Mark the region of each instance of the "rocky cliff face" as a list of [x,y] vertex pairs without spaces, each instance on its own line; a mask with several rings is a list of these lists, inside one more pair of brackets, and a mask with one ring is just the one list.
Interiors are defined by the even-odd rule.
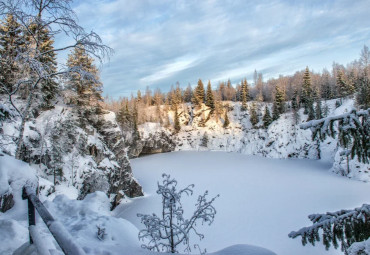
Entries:
[[128,154],[130,158],[134,158],[143,155],[170,152],[175,150],[176,146],[175,137],[172,133],[172,131],[160,126],[159,123],[149,122],[139,126],[139,135],[133,135],[126,140],[126,145],[128,150]]

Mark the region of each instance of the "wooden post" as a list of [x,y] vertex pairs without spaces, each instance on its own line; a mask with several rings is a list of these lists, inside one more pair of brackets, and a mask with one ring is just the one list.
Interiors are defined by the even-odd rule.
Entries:
[[[29,198],[25,187],[23,187],[22,192],[22,198],[23,200],[27,199],[28,203],[28,216],[29,226],[31,226],[36,225],[35,210],[35,208],[32,202]],[[30,244],[34,243],[33,242],[31,234],[29,234],[29,235]]]

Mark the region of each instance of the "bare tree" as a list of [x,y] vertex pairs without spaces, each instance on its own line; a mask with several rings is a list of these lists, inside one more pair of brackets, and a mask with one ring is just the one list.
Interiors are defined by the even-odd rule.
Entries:
[[[101,62],[113,52],[111,48],[103,44],[101,38],[94,32],[86,32],[77,22],[77,18],[70,5],[71,0],[2,0],[0,3],[0,16],[12,15],[21,26],[29,41],[26,49],[17,52],[15,59],[22,72],[17,75],[10,87],[4,84],[0,84],[7,95],[10,103],[19,115],[21,119],[16,149],[16,158],[20,159],[23,145],[23,140],[25,124],[30,116],[31,111],[34,106],[35,96],[40,88],[40,84],[51,79],[67,77],[74,73],[79,73],[85,79],[95,79],[94,76],[84,71],[78,66],[69,67],[65,66],[61,66],[54,71],[40,59],[44,56],[51,53],[57,53],[77,48],[82,48],[90,55]],[[72,39],[73,43],[65,45],[59,48],[55,48],[43,50],[41,46],[41,42],[40,33],[43,29],[47,29],[52,37],[63,35]],[[18,94],[21,90],[27,90],[27,96],[25,104],[17,104],[14,100],[14,96]],[[37,29],[31,29],[32,26]]]
[[[185,188],[178,191],[176,188],[178,182],[174,179],[171,179],[170,175],[163,174],[163,183],[161,186],[158,182],[158,188],[157,193],[162,196],[162,212],[160,217],[155,214],[149,215],[140,214],[136,215],[141,218],[141,222],[145,225],[146,229],[139,231],[139,239],[150,239],[147,244],[142,245],[142,247],[150,250],[174,253],[178,252],[177,246],[181,244],[185,244],[185,252],[191,252],[190,242],[190,232],[194,232],[201,240],[204,236],[196,231],[196,223],[200,221],[204,223],[212,224],[216,213],[216,211],[212,204],[219,195],[207,201],[206,197],[208,193],[207,191],[202,195],[198,197],[195,210],[192,216],[188,219],[184,219],[184,210],[181,203],[181,198],[183,194],[192,195],[194,184],[190,185]],[[199,248],[198,244],[193,247]]]

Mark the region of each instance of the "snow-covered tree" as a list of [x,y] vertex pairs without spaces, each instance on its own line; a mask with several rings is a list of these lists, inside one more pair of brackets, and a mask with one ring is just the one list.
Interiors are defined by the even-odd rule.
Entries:
[[269,108],[266,105],[265,109],[265,112],[263,116],[263,121],[265,129],[266,128],[268,128],[268,127],[272,122],[273,121],[271,116]]
[[250,121],[254,129],[255,127],[256,129],[256,126],[259,121],[259,119],[257,113],[257,109],[256,109],[257,107],[255,103],[253,103],[250,110]]
[[229,118],[228,117],[228,106],[226,106],[225,109],[224,120],[223,127],[226,128],[229,126],[230,122]]
[[247,110],[247,103],[249,91],[248,86],[247,80],[245,78],[242,82],[241,91],[241,97],[242,105],[241,110],[243,111]]
[[208,82],[206,94],[206,105],[211,108],[211,110],[212,114],[215,109],[215,105],[213,93],[211,86],[211,82],[209,80]]
[[[353,109],[347,113],[340,115],[328,117],[317,120],[313,120],[303,124],[299,127],[306,129],[310,128],[313,132],[312,137],[313,141],[317,136],[322,142],[326,137],[327,135],[335,138],[338,134],[338,141],[345,149],[344,153],[351,156],[353,159],[356,155],[359,162],[369,163],[370,155],[370,108],[366,110],[357,111]],[[334,123],[337,122],[338,126],[336,129]]]
[[207,132],[205,132],[201,140],[201,146],[205,147],[209,146],[208,145],[209,138]]
[[334,248],[338,248],[340,243],[342,251],[347,255],[349,254],[354,255],[364,255],[369,253],[364,252],[364,249],[356,249],[362,243],[357,243],[353,245],[356,242],[363,242],[370,238],[370,205],[365,204],[361,207],[350,210],[342,210],[335,212],[329,212],[325,214],[313,214],[308,216],[313,225],[309,227],[305,227],[297,231],[292,231],[289,235],[290,238],[295,238],[300,236],[302,239],[302,246],[310,242],[313,246],[316,242],[320,242],[320,235],[319,231],[322,231],[322,241],[327,250],[332,244]]
[[[25,124],[32,112],[37,112],[40,105],[36,96],[40,91],[40,87],[44,84],[58,77],[69,76],[73,73],[81,73],[85,79],[93,80],[95,78],[85,71],[78,67],[66,67],[62,66],[54,70],[48,61],[44,61],[45,57],[49,57],[58,52],[62,52],[71,49],[83,47],[87,52],[99,60],[110,54],[112,50],[103,44],[99,36],[93,32],[86,32],[82,27],[78,25],[76,16],[70,5],[71,1],[67,0],[50,1],[36,0],[31,1],[27,0],[11,1],[0,1],[0,14],[16,17],[21,30],[26,34],[28,39],[26,50],[18,50],[15,55],[20,71],[14,80],[9,80],[10,84],[0,84],[2,88],[8,87],[5,91],[11,104],[17,113],[21,120],[17,141],[16,152],[16,157],[22,160],[23,142]],[[50,39],[45,46],[45,38],[40,37],[40,31],[45,28],[49,34],[55,37],[64,35],[70,38],[73,42],[58,48],[50,47]],[[22,89],[27,91],[26,96],[26,100],[20,105],[13,101],[14,97],[18,96]],[[36,26],[37,30],[33,30],[31,25]],[[71,42],[71,40],[65,40],[65,42]]]
[[[177,181],[166,174],[162,174],[163,179],[162,184],[158,184],[157,194],[162,195],[162,212],[158,215],[154,213],[152,214],[138,214],[137,216],[141,218],[141,222],[145,225],[145,228],[139,232],[139,239],[148,242],[142,245],[143,248],[159,252],[178,253],[179,245],[183,244],[185,247],[185,252],[190,252],[192,248],[190,242],[191,232],[201,239],[205,237],[196,230],[196,224],[200,222],[203,224],[205,223],[209,225],[213,223],[216,214],[216,210],[212,204],[218,196],[211,199],[207,200],[206,196],[208,195],[208,191],[198,197],[195,210],[190,218],[186,219],[184,216],[184,209],[181,203],[181,199],[183,195],[192,195],[194,186],[193,184],[179,190],[177,188]],[[194,248],[199,247],[198,245],[193,245]]]

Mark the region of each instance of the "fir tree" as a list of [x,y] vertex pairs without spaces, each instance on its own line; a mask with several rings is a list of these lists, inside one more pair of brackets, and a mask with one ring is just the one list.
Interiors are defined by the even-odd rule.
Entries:
[[295,88],[293,95],[293,96],[291,100],[292,110],[294,111],[298,111],[299,109],[298,96],[298,92]]
[[[39,39],[38,40],[39,45],[38,50],[42,53],[39,58],[40,63],[42,63],[44,71],[49,74],[57,72],[57,65],[56,54],[53,45],[54,41],[51,36],[49,30],[46,28],[39,29],[35,24],[31,24],[30,29],[33,35],[37,35]],[[54,78],[50,78],[42,81],[41,84],[41,92],[43,100],[42,105],[45,108],[49,108],[53,107],[52,101],[55,97],[59,90],[58,85]],[[29,38],[33,36],[28,36]]]
[[193,96],[193,92],[190,84],[189,83],[184,93],[184,100],[186,103],[190,103]]
[[224,117],[224,122],[223,127],[226,128],[229,126],[230,122],[228,116],[228,108],[226,105]]
[[266,105],[265,110],[265,112],[263,118],[264,127],[267,129],[270,124],[272,123],[272,119],[269,108]]
[[0,92],[7,90],[9,93],[13,91],[12,84],[16,82],[16,78],[17,74],[20,70],[20,68],[16,61],[16,57],[24,50],[25,46],[25,41],[20,24],[16,20],[13,15],[8,14],[5,21],[1,24],[0,29],[0,81],[2,85],[0,88]]
[[359,106],[365,109],[368,109],[370,106],[370,79],[366,76],[368,75],[364,75],[364,76],[359,78],[358,81],[358,85],[359,89],[356,97],[356,101]]
[[315,117],[316,119],[320,119],[323,118],[323,113],[321,99],[320,97],[317,97],[316,102],[315,113]]
[[179,121],[178,110],[176,105],[174,115],[174,128],[176,133],[178,133],[181,129],[180,123]]
[[250,116],[250,120],[253,127],[256,128],[256,126],[259,121],[256,109],[256,105],[257,104],[253,103],[250,112],[251,110]]
[[277,86],[275,88],[275,95],[273,105],[273,120],[277,120],[280,116],[281,114],[285,112],[285,99],[283,91]]
[[310,72],[307,66],[303,77],[303,82],[301,94],[301,103],[303,104],[304,108],[304,113],[309,115],[308,119],[310,120],[314,118],[313,98],[313,92],[311,82]]
[[211,109],[211,113],[213,113],[215,109],[215,104],[212,90],[211,86],[211,82],[209,80],[208,82],[206,96],[206,106],[210,107]]
[[242,105],[241,110],[243,111],[247,110],[247,101],[249,92],[247,80],[245,78],[242,82],[241,91],[241,97]]
[[77,104],[83,108],[85,113],[89,115],[94,112],[98,114],[101,110],[100,101],[102,101],[102,84],[99,80],[98,71],[93,63],[93,59],[88,55],[83,47],[75,48],[73,52],[69,55],[67,64],[70,68],[74,67],[78,67],[82,69],[85,73],[76,73],[72,75],[69,81],[69,85],[73,90],[77,92]]
[[204,103],[205,96],[205,92],[203,83],[201,79],[199,79],[198,82],[198,84],[193,94],[193,102],[196,104],[200,106],[203,102]]
[[341,97],[345,97],[351,94],[353,94],[355,89],[353,84],[350,80],[346,79],[346,78],[344,73],[342,69],[338,74],[337,81],[337,85],[340,98]]

